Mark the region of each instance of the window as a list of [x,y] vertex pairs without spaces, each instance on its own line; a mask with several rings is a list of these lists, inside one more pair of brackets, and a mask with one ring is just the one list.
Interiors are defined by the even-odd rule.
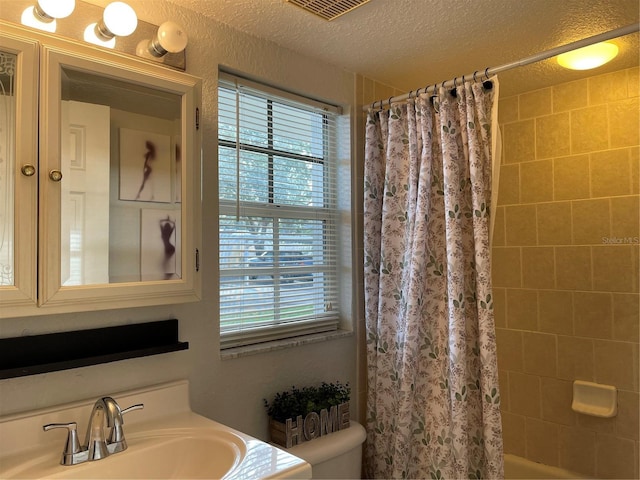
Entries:
[[221,347],[227,348],[337,329],[339,319],[337,274],[336,193],[336,119],[339,112],[337,108],[221,73],[219,88],[219,151],[219,242]]

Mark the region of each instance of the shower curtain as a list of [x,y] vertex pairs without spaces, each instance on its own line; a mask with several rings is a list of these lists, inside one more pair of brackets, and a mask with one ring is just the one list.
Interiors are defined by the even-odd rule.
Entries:
[[369,111],[366,128],[364,224],[366,328],[368,381],[365,458],[366,478],[452,479],[503,478],[503,463],[500,406],[490,271],[490,219],[492,162],[497,142],[497,113],[498,83],[495,77],[484,83],[466,82],[451,91],[442,88],[432,97],[424,94],[400,104],[393,104],[388,111]]

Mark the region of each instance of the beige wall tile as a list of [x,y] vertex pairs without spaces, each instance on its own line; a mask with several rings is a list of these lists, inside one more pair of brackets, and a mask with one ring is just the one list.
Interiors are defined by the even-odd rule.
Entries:
[[637,440],[640,438],[640,420],[639,416],[640,408],[639,393],[621,390],[618,393],[618,413],[615,418],[616,428],[615,427],[616,435]]
[[638,271],[636,267],[634,270],[633,254],[634,246],[630,245],[607,245],[601,246],[593,247],[592,251],[593,263],[593,284],[594,290],[602,291],[631,292],[635,290],[634,285],[637,285],[637,279]]
[[610,135],[610,140],[611,148],[615,148],[631,146],[637,146],[640,142],[640,103],[638,97],[626,100],[608,104],[609,115]]
[[635,453],[634,451],[635,445],[634,441],[617,437],[610,435],[598,434],[596,437],[596,478],[623,479],[628,479],[633,477],[635,472]]
[[537,241],[536,222],[536,209],[535,205],[519,205],[515,206],[509,206],[505,207],[506,237],[506,242],[508,246],[535,245]]
[[500,125],[517,121],[519,119],[518,114],[518,96],[510,96],[512,97],[501,98],[499,99],[498,116],[498,121]]
[[554,249],[551,247],[523,247],[522,252],[522,267],[523,287],[528,288],[549,289],[554,288]]
[[607,149],[609,144],[608,127],[607,115],[602,106],[597,106],[571,111],[571,153],[576,154],[592,152]]
[[509,387],[510,407],[511,413],[523,415],[530,417],[540,418],[541,412],[540,378],[536,376],[523,374],[515,372],[509,372]]
[[625,195],[631,194],[631,184],[630,179],[631,173],[631,169],[628,149],[615,149],[606,151],[592,153],[590,157],[591,181],[591,194],[592,198]]
[[595,468],[596,436],[595,432],[583,428],[559,426],[559,447],[560,467],[576,473],[581,473],[589,477],[595,476]]
[[534,331],[538,330],[537,325],[537,293],[535,290],[513,289],[507,289],[507,324],[508,328],[512,329],[529,330]]
[[559,290],[592,290],[591,267],[591,251],[590,247],[577,247],[555,247],[556,273],[556,285]]
[[500,404],[501,412],[509,412],[509,401],[508,372],[499,370],[499,376],[498,376],[500,392]]
[[550,290],[540,290],[538,294],[539,318],[539,325],[540,331],[550,333],[569,335],[573,335],[573,305],[572,292],[568,291]]
[[639,295],[636,293],[622,294],[613,293],[613,338],[617,340],[633,342],[639,342],[640,331],[640,316]]
[[638,380],[634,375],[634,344],[623,342],[600,340],[595,340],[594,345],[595,373],[595,382],[616,386],[618,389],[633,390],[637,389]]
[[588,106],[588,80],[586,79],[560,84],[552,87],[553,93],[553,109],[554,113],[581,108]]
[[516,163],[526,161],[530,161],[535,159],[535,131],[534,120],[526,120],[504,125],[504,136],[503,140],[504,146],[503,154],[505,163]]
[[521,163],[521,180],[520,191],[522,203],[535,203],[553,201],[553,163],[551,159],[538,161]]
[[503,371],[512,371],[523,372],[523,347],[522,332],[520,331],[498,328],[496,331],[497,355],[498,361],[498,368]]
[[532,418],[526,418],[526,446],[527,458],[533,461],[553,466],[559,466],[558,426],[556,424],[539,420]]
[[551,88],[543,89],[525,93],[519,96],[519,105],[520,119],[530,118],[544,115],[548,115],[552,113]]
[[520,164],[504,164],[500,166],[500,170],[498,190],[498,205],[511,205],[520,203],[520,176]]
[[572,202],[572,233],[573,243],[576,245],[602,244],[604,238],[610,237],[610,207],[608,199],[597,199],[595,200],[577,200]]
[[593,340],[568,336],[558,336],[557,340],[558,350],[558,378],[572,381],[579,380],[594,381],[594,353]]
[[495,213],[495,218],[493,230],[492,243],[493,246],[505,246],[505,211],[504,207],[497,207]]
[[506,328],[506,292],[504,288],[495,287],[492,289],[493,297],[493,302],[494,320],[496,328]]
[[538,245],[570,245],[572,241],[571,214],[571,202],[566,201],[564,202],[559,202],[543,203],[536,205],[536,216],[538,235]]
[[577,155],[553,159],[554,177],[554,200],[566,200],[588,198],[590,197],[589,166],[589,155]]
[[632,194],[640,194],[640,147],[633,147],[630,149],[631,171]]
[[590,105],[594,105],[606,103],[627,98],[627,89],[628,83],[626,70],[620,70],[615,72],[607,74],[590,77],[588,80],[589,84],[589,97]]
[[577,424],[579,427],[588,429],[598,433],[613,434],[615,433],[615,418],[605,418],[592,416],[578,413],[576,414]]
[[525,373],[550,377],[555,377],[557,372],[556,367],[557,352],[556,341],[556,336],[554,335],[543,333],[523,332],[524,358],[524,369]]
[[606,339],[612,338],[613,321],[612,318],[612,296],[608,293],[586,292],[574,292],[573,296],[574,302],[574,332],[577,336],[593,338]]
[[541,377],[542,419],[559,424],[568,425],[575,425],[576,421],[575,417],[576,413],[571,409],[573,394],[573,383],[570,381],[546,377]]
[[518,456],[525,457],[526,453],[525,440],[525,419],[523,416],[511,414],[512,413],[502,412],[502,417],[504,452],[513,454]]
[[508,247],[496,247],[492,249],[492,282],[495,287],[521,287],[521,271],[520,248]]
[[620,241],[617,239],[624,239],[630,243],[638,243],[638,237],[640,237],[640,197],[636,196],[630,196],[626,197],[611,198],[611,233],[612,241]]
[[570,129],[570,114],[567,112],[564,112],[537,118],[536,119],[536,158],[541,159],[569,155],[571,152],[570,137],[569,133]]
[[639,67],[635,67],[627,70],[628,77],[628,97],[636,97],[640,95],[640,84],[639,71]]

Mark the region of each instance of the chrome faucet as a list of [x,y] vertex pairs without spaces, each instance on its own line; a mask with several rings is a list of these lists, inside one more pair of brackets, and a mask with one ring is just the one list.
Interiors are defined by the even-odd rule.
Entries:
[[110,397],[102,397],[95,402],[90,415],[84,444],[80,446],[77,435],[77,426],[76,422],[65,424],[50,424],[42,426],[45,431],[57,428],[68,428],[67,440],[60,464],[65,465],[73,465],[89,461],[99,460],[113,454],[126,450],[127,446],[122,426],[124,422],[123,415],[131,411],[144,408],[144,404],[137,404],[122,410],[116,401]]

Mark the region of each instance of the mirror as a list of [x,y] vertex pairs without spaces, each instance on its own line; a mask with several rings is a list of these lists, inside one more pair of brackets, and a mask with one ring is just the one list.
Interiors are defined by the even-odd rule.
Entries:
[[181,188],[183,163],[181,159],[182,97],[177,94],[64,66],[61,70],[61,239],[61,285],[66,286],[181,279]]
[[15,154],[14,145],[16,121],[15,83],[16,65],[17,55],[0,51],[0,286],[14,286],[14,247],[13,243],[14,233],[14,204]]

